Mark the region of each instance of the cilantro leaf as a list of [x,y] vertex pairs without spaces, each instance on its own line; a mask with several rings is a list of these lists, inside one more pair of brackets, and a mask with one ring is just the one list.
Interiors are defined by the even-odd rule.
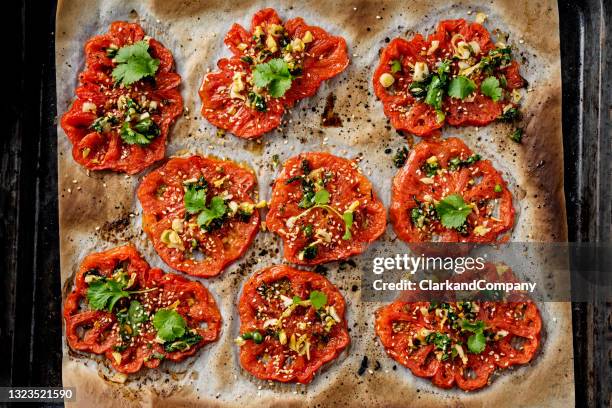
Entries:
[[467,320],[463,320],[461,323],[461,329],[465,331],[468,331],[473,333],[482,332],[484,329],[485,325],[483,321],[479,320],[478,320],[473,323],[472,323]]
[[223,198],[216,196],[211,199],[208,209],[206,206],[198,216],[197,221],[198,225],[202,228],[209,227],[213,221],[222,219],[226,213],[228,209],[223,199]]
[[469,336],[467,342],[468,348],[471,353],[475,354],[479,354],[483,352],[485,348],[486,344],[486,339],[483,332],[479,330],[479,332]]
[[350,230],[353,224],[353,211],[345,211],[343,214],[343,219],[345,226],[345,232],[342,238],[345,240],[348,240],[352,238],[352,234]]
[[291,83],[293,78],[289,70],[287,62],[280,58],[276,58],[264,63],[256,65],[253,74],[254,85],[261,88],[267,87],[268,90],[271,96],[277,98],[283,96],[287,90],[291,87]]
[[132,301],[128,309],[128,313],[129,321],[134,325],[141,323],[143,323],[147,320],[147,316],[144,307],[137,301]]
[[498,79],[492,76],[490,76],[484,80],[481,84],[481,92],[486,96],[490,97],[494,101],[499,101],[502,96],[502,90]]
[[140,302],[133,300],[130,304],[127,310],[119,311],[116,315],[120,325],[120,334],[123,339],[128,339],[138,334],[139,330],[141,324],[148,320],[148,317],[143,307]]
[[121,47],[117,52],[114,60],[117,64],[112,73],[113,78],[115,82],[119,82],[125,85],[129,85],[147,76],[154,76],[159,66],[160,61],[152,57],[148,52],[149,46],[148,42],[143,40],[128,46]]
[[437,110],[441,110],[442,106],[442,101],[444,94],[444,84],[442,80],[437,76],[433,76],[427,90],[427,94],[425,98],[424,102],[432,106]]
[[464,224],[468,215],[472,212],[472,207],[466,204],[463,199],[459,194],[452,194],[441,200],[435,207],[437,214],[441,221],[442,225],[448,228],[459,228]]
[[135,144],[143,146],[144,145],[148,145],[151,141],[157,134],[152,133],[150,134],[144,134],[132,129],[129,122],[124,122],[120,130],[120,135],[122,140],[127,144],[133,145]]
[[315,309],[319,309],[324,306],[327,302],[327,297],[324,292],[316,291],[312,291],[310,294],[309,299],[311,303],[311,304]]
[[106,310],[112,313],[115,303],[122,298],[129,297],[129,292],[124,290],[124,285],[114,280],[99,280],[89,284],[86,295],[90,306],[96,310]]
[[324,205],[329,203],[329,192],[325,189],[320,189],[322,190],[317,191],[314,196],[314,203],[320,205]]
[[296,305],[303,301],[302,300],[299,296],[295,295],[297,296],[293,296],[292,301],[293,304]]
[[440,77],[441,81],[445,83],[447,80],[447,74],[450,73],[450,67],[451,61],[449,60],[443,60],[443,61],[439,63],[437,70],[438,76]]
[[448,91],[448,95],[454,98],[463,99],[470,95],[470,94],[476,90],[476,84],[470,79],[464,76],[459,76],[452,79],[449,85]]
[[199,212],[206,208],[207,186],[206,180],[202,178],[196,183],[191,183],[188,185],[184,195],[184,203],[186,211],[190,214],[194,214]]
[[164,341],[173,341],[181,337],[185,334],[187,326],[184,318],[177,312],[171,309],[159,309],[155,314],[152,321],[153,325],[157,331],[157,336]]
[[468,348],[471,353],[477,354],[481,353],[484,349],[486,345],[486,338],[484,335],[485,324],[482,320],[477,320],[473,323],[467,320],[463,320],[461,323],[461,329],[464,331],[468,331],[474,333],[469,336],[467,342]]
[[396,73],[401,71],[401,64],[399,60],[393,60],[391,63],[391,73]]

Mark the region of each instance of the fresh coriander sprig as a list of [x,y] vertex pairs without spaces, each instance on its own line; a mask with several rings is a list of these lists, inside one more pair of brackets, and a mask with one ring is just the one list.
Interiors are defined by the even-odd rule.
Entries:
[[463,320],[461,324],[461,329],[473,333],[473,334],[468,337],[467,343],[469,351],[474,354],[479,354],[483,352],[486,346],[486,338],[484,332],[485,325],[483,321],[478,320],[472,323],[467,320]]
[[458,194],[453,194],[446,197],[436,204],[435,207],[437,214],[443,226],[449,228],[460,228],[465,222],[468,216],[472,211],[472,205],[466,204],[462,197]]
[[275,98],[282,97],[291,86],[293,78],[290,72],[287,62],[280,58],[276,58],[264,63],[256,65],[253,72],[253,78],[255,86],[262,88],[267,88],[270,95]]
[[500,86],[499,80],[495,76],[490,76],[485,79],[481,84],[480,88],[483,95],[490,97],[495,102],[499,101],[502,97],[502,89]]
[[103,278],[89,284],[86,295],[90,306],[95,310],[105,310],[112,312],[115,305],[120,299],[129,297],[130,295],[150,292],[158,289],[156,288],[152,288],[135,291],[129,291],[125,290],[126,283]]
[[159,66],[160,61],[152,57],[148,51],[149,47],[148,42],[143,40],[127,46],[121,47],[116,53],[113,60],[117,65],[112,72],[112,77],[116,83],[120,83],[127,86],[145,77],[154,76]]

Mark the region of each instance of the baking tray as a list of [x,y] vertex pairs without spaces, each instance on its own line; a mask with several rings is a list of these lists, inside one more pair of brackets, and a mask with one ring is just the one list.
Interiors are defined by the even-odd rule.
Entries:
[[[21,3],[9,2],[7,21],[19,25],[13,32],[18,38],[8,44],[13,61],[19,61],[15,75],[8,83],[12,104],[8,109],[10,129],[2,139],[0,175],[0,243],[4,276],[0,285],[0,309],[2,313],[0,328],[0,386],[61,386],[61,306],[57,206],[57,149],[54,53],[55,1],[36,2],[27,0]],[[565,168],[565,184],[570,242],[612,242],[612,199],[610,190],[612,175],[612,80],[610,76],[612,39],[612,2],[606,0],[560,1],[559,5],[563,90],[563,125]],[[603,303],[574,303],[573,308],[576,406],[610,406],[612,387],[612,305]]]

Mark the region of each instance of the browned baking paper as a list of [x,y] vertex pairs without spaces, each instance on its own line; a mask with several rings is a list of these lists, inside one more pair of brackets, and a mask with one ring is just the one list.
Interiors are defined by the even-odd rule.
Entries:
[[[522,145],[513,144],[507,136],[511,129],[502,123],[482,128],[444,129],[444,136],[460,136],[472,149],[491,160],[509,182],[515,198],[517,218],[512,241],[566,241],[561,124],[561,93],[558,14],[555,0],[522,0],[449,2],[441,0],[405,1],[207,1],[171,0],[128,1],[112,0],[65,0],[58,3],[56,37],[57,95],[58,116],[64,113],[72,101],[78,73],[84,66],[83,43],[91,36],[105,32],[113,20],[136,21],[173,52],[182,82],[181,90],[187,109],[171,131],[167,155],[213,154],[247,163],[258,175],[261,198],[268,198],[276,172],[271,165],[274,153],[284,160],[302,151],[324,150],[348,158],[362,157],[360,168],[368,175],[385,205],[389,205],[391,180],[396,170],[386,149],[395,150],[407,142],[388,126],[381,104],[374,98],[370,79],[378,61],[378,53],[388,38],[431,32],[439,20],[459,17],[471,20],[479,10],[489,17],[484,26],[511,34],[508,41],[517,47],[529,89],[522,92],[527,134]],[[327,277],[340,288],[347,300],[352,343],[346,352],[320,372],[310,386],[284,385],[257,380],[239,368],[237,348],[232,340],[239,334],[235,305],[243,282],[255,270],[280,261],[280,240],[269,233],[260,233],[247,255],[217,278],[203,281],[217,299],[224,321],[220,341],[201,350],[194,358],[179,364],[164,363],[159,370],[146,370],[121,384],[110,369],[88,356],[73,354],[64,343],[63,385],[77,387],[77,406],[291,406],[485,406],[569,406],[574,404],[573,365],[570,306],[566,303],[540,303],[545,331],[542,350],[533,364],[503,372],[488,388],[474,393],[438,389],[388,358],[373,332],[373,311],[381,305],[360,302],[359,287],[361,270],[368,267],[364,259],[383,249],[405,249],[388,226],[386,234],[361,257],[355,257],[356,267],[333,263],[327,266]],[[257,141],[245,141],[230,135],[218,139],[212,126],[201,118],[197,90],[206,71],[214,69],[218,58],[230,55],[221,40],[233,22],[248,26],[255,10],[273,6],[284,19],[300,16],[347,40],[352,63],[345,72],[322,86],[316,96],[301,102],[285,116],[286,124]],[[131,241],[151,264],[170,271],[159,259],[141,229],[141,211],[134,192],[143,174],[133,177],[105,172],[90,173],[72,161],[71,146],[62,129],[58,128],[62,286],[68,291],[79,263],[85,255]],[[342,121],[343,127],[321,127],[321,112],[330,93],[337,97],[334,110]],[[364,355],[369,357],[369,369],[361,377],[357,373]]]

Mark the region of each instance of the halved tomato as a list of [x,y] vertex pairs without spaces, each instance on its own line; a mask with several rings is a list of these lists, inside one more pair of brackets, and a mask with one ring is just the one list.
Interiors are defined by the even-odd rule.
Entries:
[[537,306],[531,302],[512,303],[496,302],[449,302],[443,303],[398,301],[377,310],[375,327],[376,333],[389,356],[411,370],[414,375],[430,379],[434,385],[443,388],[451,388],[455,385],[466,391],[472,391],[487,386],[495,369],[517,364],[526,364],[534,358],[540,344],[541,318]]
[[[301,18],[289,19],[284,25],[274,9],[268,8],[259,11],[253,16],[250,32],[238,24],[233,24],[224,41],[233,54],[232,58],[218,61],[219,71],[206,74],[199,92],[203,105],[201,114],[217,127],[227,130],[242,138],[255,138],[279,126],[285,109],[290,108],[299,100],[314,95],[322,82],[335,76],[344,70],[349,63],[345,40],[340,37],[332,36],[320,27],[307,25]],[[277,64],[275,70],[281,69],[282,84],[289,84],[279,91],[275,85],[255,86],[254,72],[271,62]]]
[[194,156],[187,158],[172,158],[164,165],[145,176],[138,190],[137,194],[143,208],[143,228],[153,243],[156,251],[165,262],[174,269],[199,277],[209,277],[218,275],[225,267],[239,258],[247,251],[259,228],[260,219],[253,196],[256,185],[256,179],[252,171],[231,161],[207,157]]
[[260,379],[284,382],[297,382],[305,384],[311,382],[318,370],[325,364],[337,358],[350,342],[345,316],[345,301],[338,289],[323,276],[312,272],[297,270],[287,266],[277,265],[256,272],[245,284],[239,301],[240,335],[236,341],[240,348],[240,362],[243,368]]
[[[112,56],[122,47],[128,46],[145,39],[145,33],[137,23],[113,22],[106,34],[96,36],[89,40],[85,46],[86,68],[79,76],[80,83],[75,91],[77,98],[61,119],[61,125],[73,146],[73,158],[80,164],[91,170],[112,170],[133,174],[141,171],[164,157],[166,141],[169,127],[183,111],[183,102],[178,89],[181,79],[174,71],[174,62],[171,53],[160,43],[154,39],[148,39],[148,54],[160,62],[153,78],[146,77],[128,86],[116,84],[112,74],[117,65]],[[126,134],[134,131],[142,134],[137,141]]]
[[[76,276],[73,291],[67,296],[64,306],[64,317],[66,325],[66,336],[69,346],[75,350],[104,355],[117,371],[128,374],[137,372],[144,366],[151,368],[158,367],[162,360],[182,361],[205,345],[216,340],[220,332],[221,318],[216,303],[206,288],[197,282],[193,282],[174,274],[166,274],[159,269],[151,269],[147,263],[132,246],[124,246],[87,256],[83,261]],[[174,311],[174,322],[183,333],[168,342],[161,339],[153,321],[159,310]]]
[[[459,138],[449,138],[444,140],[421,141],[412,150],[404,167],[398,172],[393,181],[390,214],[391,222],[398,237],[407,243],[434,242],[478,242],[483,243],[499,241],[501,236],[513,227],[515,212],[512,203],[512,196],[504,179],[488,160],[481,159],[479,155],[474,154]],[[440,206],[448,201],[450,197],[461,201],[467,214],[465,221],[459,225],[445,226],[441,217],[442,210]]]
[[[494,46],[489,33],[482,25],[460,19],[442,21],[435,32],[426,39],[419,33],[410,40],[394,38],[382,51],[379,64],[373,76],[374,92],[383,104],[384,112],[396,129],[406,131],[422,137],[438,136],[437,130],[447,122],[453,126],[484,126],[501,118],[503,113],[516,109],[516,98],[510,92],[525,85],[520,73],[518,63],[512,59],[511,48],[504,45]],[[460,77],[474,87],[472,92],[462,97],[449,96],[450,83]],[[491,77],[487,88],[484,92],[480,86],[484,80]],[[491,82],[497,81],[496,87]]]
[[386,213],[382,203],[377,197],[370,182],[360,171],[355,162],[323,152],[309,152],[293,157],[285,162],[282,172],[274,184],[266,222],[269,230],[278,234],[284,240],[284,257],[287,261],[299,264],[317,264],[344,259],[363,252],[369,243],[373,242],[384,232],[386,224]]

